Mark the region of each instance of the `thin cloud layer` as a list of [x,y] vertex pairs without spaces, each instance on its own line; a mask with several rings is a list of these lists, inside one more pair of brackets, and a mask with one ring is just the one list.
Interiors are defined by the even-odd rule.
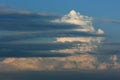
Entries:
[[98,21],[104,23],[111,23],[116,24],[120,24],[120,20],[119,20],[115,19],[117,20],[113,19],[111,19],[107,18],[109,19],[105,18],[107,19],[99,18],[94,18],[93,21]]

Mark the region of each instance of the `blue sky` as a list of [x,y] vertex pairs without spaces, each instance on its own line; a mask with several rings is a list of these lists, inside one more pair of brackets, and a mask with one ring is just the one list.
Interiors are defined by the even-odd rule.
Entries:
[[11,6],[17,9],[25,10],[29,10],[35,12],[43,12],[58,13],[68,13],[71,9],[75,9],[75,10],[80,12],[86,15],[93,16],[93,17],[108,18],[120,19],[119,16],[120,18],[119,14],[120,14],[119,6],[120,8],[119,2],[120,4],[120,0],[0,0],[0,4],[3,4]]

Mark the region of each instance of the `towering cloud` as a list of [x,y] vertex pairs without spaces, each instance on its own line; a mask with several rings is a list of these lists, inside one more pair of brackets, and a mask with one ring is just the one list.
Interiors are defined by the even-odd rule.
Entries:
[[[98,48],[97,44],[98,44],[104,40],[104,38],[102,37],[92,37],[94,36],[90,37],[83,37],[85,36],[81,37],[82,36],[75,37],[71,37],[67,36],[69,37],[58,37],[56,38],[56,42],[66,43],[67,42],[71,43],[74,42],[81,42],[73,45],[75,46],[68,49],[56,50],[50,50],[53,52],[67,53],[68,52],[73,54],[77,53],[81,53],[81,52],[85,53],[90,52],[96,49],[97,48]],[[93,24],[92,26],[93,22],[92,24],[93,18],[91,17],[87,17],[89,16],[82,15],[78,12],[74,11],[76,10],[71,10],[69,14],[63,16],[62,18],[53,20],[52,22],[54,23],[58,23],[62,24],[64,23],[76,25],[79,27],[73,29],[73,31],[77,32],[81,32],[91,34],[99,35],[104,34],[104,31],[102,29],[98,29],[97,31],[95,30]]]
[[[56,19],[56,20],[54,20],[52,22],[54,22],[54,23],[69,23],[69,24],[75,24],[75,25],[79,25],[79,28],[75,29],[76,31],[84,31],[84,32],[95,32],[95,30],[92,24],[92,20],[94,19],[92,17],[85,16],[80,14],[79,12],[76,12],[75,10],[71,10],[69,14],[65,15],[61,19]],[[101,34],[105,32],[100,29],[98,33],[98,35],[99,33]],[[101,33],[100,32],[101,32]]]
[[[2,60],[1,59],[0,66],[1,71],[6,71],[31,70],[35,71],[60,70],[96,70],[97,57],[95,57],[92,55],[88,53],[96,50],[104,38],[99,36],[98,34],[102,34],[105,32],[99,28],[97,32],[93,27],[92,22],[93,18],[86,16],[82,15],[78,12],[77,12],[73,10],[68,14],[63,16],[64,17],[59,18],[59,16],[57,16],[46,14],[35,14],[28,11],[11,11],[12,13],[10,14],[6,12],[7,13],[6,15],[0,14],[0,18],[1,16],[6,21],[0,23],[2,32],[1,33],[5,35],[0,35],[1,49],[0,51],[2,56],[6,57],[6,58]],[[21,57],[22,54],[24,58],[18,58],[16,57]],[[14,58],[8,58],[7,57],[11,57],[12,54]],[[6,20],[9,17],[11,21]],[[105,68],[101,66],[100,69],[101,69]],[[35,57],[33,58],[28,58],[30,57]]]

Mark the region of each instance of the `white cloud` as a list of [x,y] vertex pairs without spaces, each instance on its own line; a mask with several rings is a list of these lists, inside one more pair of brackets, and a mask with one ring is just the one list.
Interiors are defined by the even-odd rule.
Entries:
[[[47,58],[6,58],[2,61],[0,63],[0,71],[9,71],[28,70],[39,71],[54,70],[69,69],[86,70],[95,70],[97,69],[95,64],[97,64],[97,58],[89,54],[84,54],[80,55],[75,55],[66,57],[58,58],[53,57]],[[79,42],[88,43],[83,45],[79,44],[75,45],[75,48],[69,49],[59,50],[55,52],[62,52],[65,53],[70,52],[68,53],[82,52],[86,52],[91,51],[97,47],[96,43],[99,43],[104,39],[100,37],[68,37],[62,38],[56,38],[56,42],[62,42],[60,43],[69,42]],[[54,23],[65,23],[74,24],[79,26],[81,27],[73,30],[80,31],[91,32],[95,32],[95,31],[92,24],[92,18],[87,16],[82,15],[78,12],[75,12],[73,9],[69,14],[62,17],[61,19],[57,19],[52,21]],[[31,14],[31,12],[27,11],[23,11],[25,12],[19,12],[22,14]],[[99,34],[103,34],[103,32],[100,28],[97,33]],[[16,33],[20,35],[23,34],[29,34],[29,31],[28,33],[24,32]],[[102,66],[101,65],[100,69],[104,69],[106,67]],[[82,30],[81,28],[82,26]],[[32,33],[34,33],[33,31]],[[52,51],[54,52],[56,51]],[[114,59],[115,61],[115,58]]]
[[97,71],[113,69],[114,70],[119,70],[120,68],[120,63],[117,61],[116,57],[112,56],[109,58],[108,56],[108,60],[112,57],[114,57],[113,63],[108,61],[105,61],[101,62],[101,61],[97,56],[89,54],[82,54],[80,55],[72,56],[57,58],[58,57],[42,58],[6,58],[2,61],[0,63],[0,72],[11,71],[27,71],[25,70],[32,71],[48,71],[67,70],[92,70]]
[[99,44],[105,39],[102,37],[63,37],[59,38],[56,38],[56,42],[64,43],[69,42],[81,42],[77,44],[74,44],[71,48],[67,49],[53,50],[50,51],[52,52],[66,53],[74,54],[77,53],[83,53],[94,52],[100,45],[98,47],[98,43]]
[[91,25],[91,22],[92,18],[87,16],[81,15],[80,13],[73,10],[71,10],[69,14],[65,15],[60,19],[57,19],[52,22],[65,23],[67,23],[79,25],[83,26],[84,25],[89,25],[87,24]]
[[59,38],[56,38],[56,42],[63,42],[61,43],[68,42],[76,42],[74,41],[79,42],[92,43],[92,42],[96,43],[95,42],[99,43],[104,39],[101,37],[63,37]]
[[99,30],[95,33],[100,34],[104,34],[104,31],[101,29],[97,29]]
[[0,65],[0,71],[21,71],[19,70],[23,71],[27,70],[40,71],[45,71],[58,70],[73,69],[88,69],[88,70],[92,68],[93,69],[94,64],[96,60],[97,59],[92,56],[88,54],[83,54],[85,55],[76,56],[72,56],[60,58],[55,58],[57,57],[51,58],[7,58],[5,59],[1,62],[0,63],[1,67]]
[[102,34],[105,32],[101,29],[100,29],[96,32],[95,30],[93,24],[92,26],[93,22],[92,24],[93,18],[88,16],[82,15],[78,12],[74,11],[76,10],[71,10],[69,14],[63,16],[62,18],[53,20],[52,22],[55,23],[65,23],[77,25],[80,27],[73,30],[77,31],[88,32],[95,32],[98,34]]
[[[68,49],[56,50],[50,50],[53,52],[67,53],[71,53],[73,54],[77,52],[77,53],[82,52],[87,53],[85,52],[90,52],[96,49],[98,46],[97,44],[101,43],[104,39],[103,37],[58,37],[55,42],[63,42],[61,43],[70,42],[83,42],[80,44],[74,46],[76,47]],[[72,30],[76,31],[85,32],[89,32],[97,34],[104,34],[104,31],[102,29],[98,29],[98,31],[95,31],[94,26],[93,28],[92,22],[93,18],[91,17],[85,16],[80,14],[80,13],[73,10],[71,10],[69,14],[63,16],[62,18],[51,21],[54,23],[65,23],[77,25],[79,26],[79,28],[75,28]],[[88,43],[83,45],[82,44],[82,43]]]
[[[53,20],[52,22],[57,23],[66,23],[78,25],[81,27],[77,29],[75,30],[83,31],[94,32],[95,31],[92,25],[92,18],[87,16],[81,15],[80,13],[73,10],[71,10],[69,14],[65,15],[60,19]],[[81,28],[82,26],[82,30]]]

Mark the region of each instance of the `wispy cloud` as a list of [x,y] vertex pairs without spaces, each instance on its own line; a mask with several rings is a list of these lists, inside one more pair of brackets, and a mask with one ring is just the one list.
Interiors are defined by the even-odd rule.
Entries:
[[111,23],[116,24],[120,24],[120,20],[115,19],[111,19],[107,18],[109,19],[105,18],[93,18],[93,21],[98,21],[104,23]]

